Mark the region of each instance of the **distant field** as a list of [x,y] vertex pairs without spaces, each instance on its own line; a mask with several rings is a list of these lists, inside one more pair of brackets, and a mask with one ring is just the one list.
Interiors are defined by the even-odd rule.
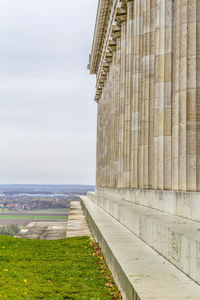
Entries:
[[[29,219],[30,220],[18,219],[19,220],[13,219],[15,220],[9,219],[0,219],[0,226],[5,226],[11,224],[13,224],[24,227],[30,223],[31,222],[33,221]],[[46,219],[45,222],[47,221]],[[51,219],[50,221],[52,221]],[[56,222],[55,220],[54,222]]]
[[47,222],[48,220],[49,222],[56,221],[54,222],[63,221],[67,221],[68,217],[68,209],[43,209],[39,210],[31,210],[11,211],[7,210],[5,211],[1,211],[0,214],[0,226],[3,225],[14,224],[18,225],[25,226],[30,222],[35,221],[43,221]]
[[68,211],[67,209],[65,210],[53,210],[49,211],[45,210],[30,210],[12,211],[6,211],[0,212],[0,216],[10,216],[25,215],[30,216],[28,215],[44,216],[42,215],[51,216],[66,216],[68,215]]
[[57,213],[55,214],[61,213],[61,214],[65,213],[67,214],[69,209],[42,209],[40,210],[30,210],[26,211],[28,210],[24,210],[21,212],[34,213],[41,213],[45,214],[52,213]]
[[0,209],[0,215],[5,214],[28,214],[32,215],[33,214],[44,214],[42,215],[47,214],[47,215],[50,214],[66,214],[68,213],[68,209],[49,209],[33,210],[24,210],[14,211],[6,209],[4,210]]
[[67,220],[67,216],[62,216],[46,215],[0,215],[0,220],[6,219],[15,220]]

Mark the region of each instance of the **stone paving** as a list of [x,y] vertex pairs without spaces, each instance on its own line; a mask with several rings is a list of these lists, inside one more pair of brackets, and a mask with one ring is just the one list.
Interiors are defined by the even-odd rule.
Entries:
[[85,218],[81,205],[79,201],[72,201],[70,206],[70,210],[69,215],[67,227],[67,237],[88,236],[91,236],[91,233]]
[[[143,240],[112,216],[103,208],[98,205],[91,199],[85,196],[81,196],[82,204],[88,221],[90,225],[95,238],[99,244],[105,259],[116,283],[122,293],[123,299],[130,300],[200,300],[200,285],[190,278],[156,251],[150,247],[145,242],[145,234],[143,234]],[[112,207],[115,212],[125,212],[125,208],[120,203],[118,209],[114,206]],[[147,223],[146,227],[155,229],[152,224]],[[126,210],[126,215],[131,216],[133,212]],[[142,231],[144,226],[138,222]],[[121,220],[125,220],[122,214]],[[105,207],[109,206],[104,202]],[[194,273],[195,267],[192,268]],[[159,227],[161,231],[162,226]]]
[[90,230],[85,219],[81,205],[79,201],[72,201],[70,207],[68,222],[33,222],[29,223],[26,227],[17,234],[16,237],[30,239],[37,239],[52,240],[63,239],[67,237],[87,236],[91,236]]
[[62,239],[66,238],[67,222],[31,222],[24,228],[26,229],[21,230],[16,237],[30,239],[36,239],[53,240]]

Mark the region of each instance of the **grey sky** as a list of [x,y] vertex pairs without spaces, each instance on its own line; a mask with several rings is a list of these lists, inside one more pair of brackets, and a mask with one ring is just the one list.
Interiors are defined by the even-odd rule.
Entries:
[[95,78],[91,76],[86,68],[88,61],[88,55],[91,49],[97,5],[98,0],[78,0],[74,1],[64,0],[0,0],[0,183],[70,183],[93,184],[95,180],[96,114],[96,105],[93,100],[94,94]]

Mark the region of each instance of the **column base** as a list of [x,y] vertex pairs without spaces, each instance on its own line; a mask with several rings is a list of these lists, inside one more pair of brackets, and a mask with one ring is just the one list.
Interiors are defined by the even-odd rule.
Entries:
[[196,221],[200,222],[200,192],[181,192],[165,190],[138,189],[125,189],[103,188],[96,188],[96,194],[97,198],[104,197],[117,200],[123,200],[150,208],[151,208],[168,213],[174,215],[190,219]]

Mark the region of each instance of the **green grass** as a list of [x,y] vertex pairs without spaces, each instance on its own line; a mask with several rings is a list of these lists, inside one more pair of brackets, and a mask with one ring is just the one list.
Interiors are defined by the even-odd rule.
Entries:
[[14,299],[18,300],[23,299],[46,299],[50,300],[73,299],[77,299],[95,300],[102,299],[113,299],[110,293],[106,277],[103,273],[102,268],[102,263],[98,263],[99,258],[94,255],[94,250],[88,237],[74,238],[70,238],[62,240],[53,241],[37,240],[20,239],[4,236],[0,236],[0,299]]
[[67,216],[59,216],[43,215],[0,215],[0,220],[62,220],[66,221],[67,220]]
[[19,230],[25,229],[24,228],[24,226],[22,225],[18,225]]

